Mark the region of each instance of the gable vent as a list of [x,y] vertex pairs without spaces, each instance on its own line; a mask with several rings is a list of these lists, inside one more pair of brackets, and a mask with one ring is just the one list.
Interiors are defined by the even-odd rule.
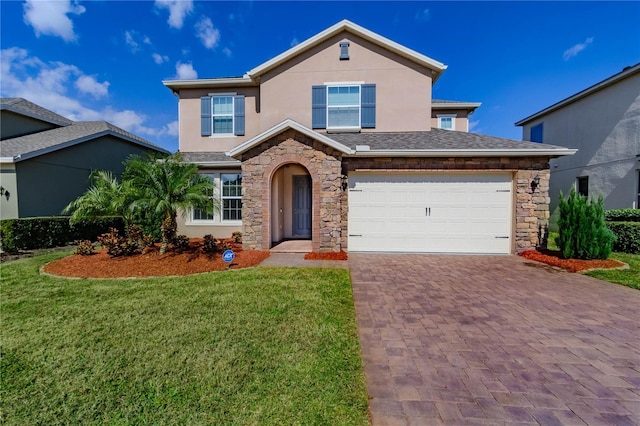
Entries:
[[339,59],[342,60],[349,60],[349,51],[348,51],[350,43],[348,42],[340,42],[340,55]]

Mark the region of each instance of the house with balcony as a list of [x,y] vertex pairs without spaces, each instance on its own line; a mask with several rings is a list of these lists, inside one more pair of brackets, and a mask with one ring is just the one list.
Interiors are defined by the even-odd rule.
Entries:
[[[605,209],[640,208],[640,63],[638,63],[521,120],[514,124],[522,127],[522,140],[540,143],[564,145],[578,151],[574,156],[550,159],[551,183],[550,187],[551,213],[556,212],[560,193],[568,194],[573,186],[583,196],[603,196]],[[556,214],[552,214],[552,219],[556,219]]]
[[573,154],[574,150],[563,147],[498,138],[468,132],[468,118],[480,103],[432,100],[432,86],[448,67],[442,63],[349,21],[343,20],[238,77],[163,81],[178,98],[179,122],[179,148],[186,160],[198,164],[202,173],[211,178],[214,198],[220,205],[219,212],[190,211],[179,225],[179,232],[196,238],[208,234],[224,237],[241,230],[244,248],[267,250],[288,239],[308,239],[312,251],[423,252],[467,253],[512,253],[537,246],[540,226],[548,220],[549,159]]

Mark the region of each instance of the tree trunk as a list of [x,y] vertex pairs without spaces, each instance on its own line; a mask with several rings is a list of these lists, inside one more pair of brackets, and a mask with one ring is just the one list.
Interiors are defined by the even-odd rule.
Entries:
[[164,254],[168,249],[169,244],[175,240],[176,236],[177,229],[176,214],[169,214],[165,219],[162,224],[161,229],[162,237],[162,241],[160,250],[160,254]]

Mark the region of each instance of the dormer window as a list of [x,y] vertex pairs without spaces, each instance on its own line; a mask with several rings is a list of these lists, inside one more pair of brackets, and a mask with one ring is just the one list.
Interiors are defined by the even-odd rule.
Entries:
[[456,115],[454,114],[439,114],[438,116],[437,114],[438,122],[438,128],[448,130],[455,130],[455,121]]
[[339,47],[340,45],[340,55],[339,59],[342,60],[349,60],[349,50],[350,43],[348,42],[340,42]]

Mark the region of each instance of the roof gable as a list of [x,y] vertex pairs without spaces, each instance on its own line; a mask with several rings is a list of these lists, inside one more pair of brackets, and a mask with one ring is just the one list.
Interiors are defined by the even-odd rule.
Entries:
[[557,110],[588,96],[596,92],[619,82],[635,74],[640,73],[640,63],[625,68],[620,72],[585,89],[554,104],[523,119],[515,123],[516,126],[522,126],[545,115]]
[[167,153],[169,152],[145,139],[143,139],[105,121],[88,121],[84,122],[76,122],[67,126],[9,139],[0,142],[2,149],[2,162],[17,162],[42,155],[108,135],[160,152]]
[[303,53],[316,46],[328,39],[342,32],[348,32],[397,54],[416,63],[432,70],[434,83],[441,74],[447,67],[446,65],[373,32],[350,21],[345,19],[304,41],[275,57],[261,64],[247,72],[247,76],[255,80],[263,74]]
[[0,98],[0,110],[5,110],[59,126],[66,126],[71,125],[73,121],[29,101],[23,98]]

